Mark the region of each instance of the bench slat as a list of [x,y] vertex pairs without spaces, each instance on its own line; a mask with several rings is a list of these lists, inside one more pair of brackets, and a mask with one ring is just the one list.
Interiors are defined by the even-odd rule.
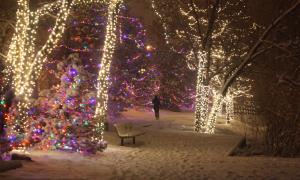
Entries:
[[123,123],[124,124],[114,124],[114,126],[116,129],[118,135],[121,139],[121,145],[123,145],[123,138],[133,138],[133,142],[135,145],[135,137],[138,136],[145,134],[145,132],[144,131],[136,130],[131,124],[127,124]]

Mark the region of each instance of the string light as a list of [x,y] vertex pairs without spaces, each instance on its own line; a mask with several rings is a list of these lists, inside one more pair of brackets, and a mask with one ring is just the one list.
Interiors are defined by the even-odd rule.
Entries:
[[[36,83],[47,57],[52,51],[64,32],[66,20],[72,7],[76,4],[86,4],[94,2],[104,2],[102,1],[80,1],[82,0],[74,1],[69,4],[67,0],[63,0],[48,4],[45,5],[34,12],[30,12],[28,0],[19,0],[18,3],[16,30],[11,43],[6,61],[7,65],[6,73],[6,77],[10,77],[12,74],[12,85],[15,91],[15,94],[19,101],[17,105],[18,115],[12,128],[12,131],[16,131],[16,134],[24,134],[22,138],[27,137],[28,122],[26,121],[27,111],[30,107],[31,101],[30,99],[35,87]],[[56,18],[55,24],[44,46],[36,53],[36,42],[38,23],[41,17],[57,9],[59,9]],[[10,78],[6,78],[6,83],[10,82]]]
[[209,86],[205,86],[203,83],[205,79],[205,65],[206,63],[205,56],[206,58],[205,54],[204,54],[199,51],[197,55],[199,60],[198,70],[197,79],[196,96],[195,115],[195,131],[199,132],[200,131],[205,127],[206,118],[208,113],[208,103],[209,99],[210,91],[211,90]]
[[233,118],[234,114],[234,99],[232,95],[230,94],[229,94],[223,99],[225,100],[226,114],[226,122],[227,124],[231,122],[232,119],[233,121],[234,116]]
[[[197,70],[197,75],[195,119],[195,131],[203,132],[202,130],[209,133],[213,132],[214,125],[211,123],[215,123],[216,112],[220,110],[220,104],[225,97],[213,93],[221,86],[223,77],[217,73],[211,77],[209,75],[214,74],[217,67],[225,60],[231,60],[236,58],[234,57],[241,57],[248,49],[247,45],[239,44],[237,42],[238,38],[246,38],[245,34],[249,34],[253,33],[253,28],[249,28],[249,31],[246,33],[239,29],[230,27],[236,21],[231,21],[232,14],[226,14],[234,7],[240,7],[243,5],[243,1],[233,2],[226,2],[218,9],[218,13],[224,13],[222,18],[216,18],[215,24],[211,38],[214,43],[211,46],[210,58],[214,60],[212,62],[218,63],[218,66],[212,63],[208,67],[208,62],[206,58],[206,49],[203,45],[203,37],[206,35],[198,30],[202,28],[205,29],[208,25],[208,18],[201,18],[207,16],[207,12],[209,8],[202,8],[196,5],[189,4],[183,7],[178,6],[174,13],[179,13],[179,18],[182,17],[181,21],[183,26],[179,26],[172,34],[167,32],[173,30],[167,28],[168,18],[160,14],[165,11],[165,7],[163,7],[161,12],[159,12],[154,0],[152,0],[152,8],[161,21],[162,22],[166,43],[170,43],[171,35],[182,40],[190,45],[190,50],[176,51],[175,47],[170,49],[186,57],[186,63],[188,68],[192,70]],[[223,44],[223,40],[219,39],[225,37],[231,37],[228,42],[232,47],[230,51],[224,51],[227,49],[228,43]],[[237,91],[242,91],[245,95],[249,94],[249,91],[245,91],[238,87],[234,87],[234,93],[232,93],[232,98],[234,98]],[[236,13],[243,21],[247,19],[247,15],[242,14],[242,10]],[[228,111],[232,111],[233,107],[233,103],[230,102]],[[239,49],[235,49],[235,47],[240,47]],[[212,103],[214,108],[210,107]],[[196,13],[198,17],[195,16]]]
[[169,45],[170,43],[169,38],[170,40],[170,37],[168,33],[167,34],[168,29],[166,23],[163,18],[161,14],[159,13],[155,4],[155,1],[153,0],[151,2],[151,6],[154,12],[159,18],[162,22],[162,25],[164,30],[163,34],[164,32],[164,35],[166,43],[167,44]]
[[[6,72],[12,76],[12,85],[15,91],[15,94],[19,101],[17,105],[18,115],[15,124],[12,128],[18,134],[23,134],[27,136],[26,130],[28,127],[28,122],[26,121],[27,111],[30,107],[31,101],[30,99],[34,90],[37,78],[39,77],[41,71],[47,55],[49,55],[61,37],[64,31],[65,23],[72,5],[68,5],[67,0],[58,1],[55,3],[47,4],[40,9],[32,13],[29,8],[29,0],[19,0],[18,3],[16,30],[11,43],[6,61],[9,67],[8,69],[12,72]],[[36,40],[38,25],[41,17],[48,13],[51,8],[56,8],[60,6],[55,25],[45,45],[36,54]]]
[[213,104],[211,110],[211,112],[209,114],[206,126],[205,127],[205,133],[212,134],[215,132],[215,124],[217,116],[217,115],[221,110],[221,103],[224,97],[222,95],[216,94],[214,95]]
[[[191,62],[195,62],[195,55],[199,61],[198,63],[196,95],[195,110],[195,131],[199,132],[200,131],[205,129],[208,113],[209,115],[209,98],[212,90],[210,86],[204,85],[205,78],[206,72],[206,67],[205,69],[207,63],[206,56],[204,51],[200,50],[201,48],[197,48],[200,49],[196,53],[193,49],[188,53],[186,57],[186,61],[188,66],[190,70],[195,70],[196,68]],[[179,38],[183,38],[187,39],[186,35],[190,36],[187,38],[193,40],[193,46],[201,47],[201,37],[198,35],[189,34],[185,31],[176,31],[176,33]],[[159,17],[162,22],[164,33],[165,40],[167,44],[170,44],[170,35],[167,33],[168,29],[166,24],[162,16],[158,11],[156,6],[154,0],[152,0],[152,8],[157,16]],[[196,19],[191,15],[190,15],[192,11],[190,6],[189,8],[189,12],[184,11],[182,8],[179,8],[182,16],[187,18],[189,28],[194,30],[195,22],[196,24]],[[176,51],[174,47],[170,47],[174,51]],[[207,21],[202,23],[207,24]]]
[[107,110],[108,92],[109,84],[110,68],[116,44],[117,36],[116,34],[118,17],[117,15],[120,9],[118,7],[122,0],[112,0],[109,5],[108,10],[108,17],[107,22],[105,39],[102,58],[101,61],[100,69],[98,74],[97,95],[98,102],[96,107],[95,118],[96,122],[94,130],[94,134],[93,140],[99,142],[103,139],[104,123],[106,120]]

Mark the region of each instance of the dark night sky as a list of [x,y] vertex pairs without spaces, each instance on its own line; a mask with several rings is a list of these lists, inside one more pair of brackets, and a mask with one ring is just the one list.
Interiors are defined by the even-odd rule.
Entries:
[[[272,19],[285,9],[292,3],[295,1],[291,0],[279,0],[273,1],[275,0],[246,0],[248,5],[248,12],[251,17],[253,17],[258,24],[269,24]],[[125,0],[125,4],[126,3],[130,9],[133,16],[140,17],[144,23],[148,31],[149,39],[152,39],[152,41],[158,41],[162,37],[157,37],[159,32],[160,27],[155,26],[154,21],[158,20],[150,7],[150,0],[141,1],[143,0]],[[8,9],[16,9],[16,0],[0,0],[0,10],[2,11]],[[54,0],[30,0],[31,4],[33,7],[42,2],[50,2]],[[197,0],[200,1],[202,0]]]

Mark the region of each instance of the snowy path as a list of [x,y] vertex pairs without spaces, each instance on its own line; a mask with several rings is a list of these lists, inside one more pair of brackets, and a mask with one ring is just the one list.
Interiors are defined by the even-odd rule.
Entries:
[[88,157],[79,155],[75,153],[73,154],[54,152],[32,152],[31,156],[36,161],[32,163],[25,163],[23,168],[0,174],[0,179],[90,179],[94,180],[103,179],[132,179],[136,180],[153,179],[242,179],[300,179],[300,159],[294,159],[273,158],[261,157],[227,157],[228,153],[241,138],[221,129],[220,129],[216,135],[203,135],[192,132],[193,117],[193,113],[178,113],[162,112],[162,120],[156,121],[152,119],[151,113],[133,112],[129,112],[124,114],[128,121],[132,121],[143,124],[151,124],[151,127],[145,127],[146,135],[137,138],[137,144],[133,145],[129,144],[124,147],[119,146],[120,141],[116,134],[112,132],[105,133],[106,139],[109,143],[108,149],[103,153]]

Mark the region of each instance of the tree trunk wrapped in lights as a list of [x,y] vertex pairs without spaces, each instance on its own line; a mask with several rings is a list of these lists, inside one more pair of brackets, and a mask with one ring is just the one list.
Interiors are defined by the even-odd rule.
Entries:
[[218,112],[220,112],[221,105],[223,98],[223,96],[218,94],[217,93],[214,97],[214,98],[210,113],[209,114],[205,130],[205,133],[212,134],[215,132],[215,124]]
[[[56,44],[61,37],[65,27],[65,23],[73,3],[69,4],[66,0],[58,1],[52,4],[44,6],[36,11],[30,11],[29,6],[29,0],[19,0],[18,3],[16,30],[9,48],[9,50],[6,61],[9,67],[7,70],[11,70],[11,72],[6,72],[12,75],[12,85],[14,89],[16,97],[18,101],[17,108],[18,114],[13,127],[11,127],[12,132],[15,132],[21,136],[21,139],[27,136],[28,122],[26,121],[27,113],[31,103],[31,97],[35,87],[37,78],[39,77],[40,73],[47,56],[51,53]],[[50,34],[49,38],[43,47],[37,52],[36,36],[37,36],[38,25],[40,18],[53,9],[55,5],[59,10],[54,28]]]
[[108,11],[108,17],[106,29],[106,34],[100,68],[98,76],[97,93],[97,99],[98,101],[95,114],[96,126],[94,130],[94,140],[100,142],[103,138],[104,124],[106,120],[107,112],[108,93],[109,83],[110,69],[117,38],[116,34],[117,24],[118,19],[117,14],[119,11],[118,7],[121,2],[118,0],[114,0],[109,4]]
[[[18,97],[22,94],[20,89],[16,87],[17,82],[21,81],[22,76],[21,74],[23,70],[26,53],[25,49],[26,45],[26,41],[23,39],[27,39],[27,30],[29,26],[29,18],[30,14],[29,9],[29,4],[28,0],[19,0],[18,3],[17,19],[16,26],[16,30],[9,48],[9,51],[7,57],[7,64],[9,64],[11,68],[12,72],[7,72],[8,74],[13,75],[13,85],[15,88],[15,93]],[[20,118],[17,119],[13,128],[12,129],[16,131],[19,134],[21,130],[20,126],[22,123],[23,118],[21,117],[25,117],[26,112],[23,110],[22,106],[28,107],[29,106],[25,103],[24,105],[21,101],[18,105],[18,109],[20,112]]]
[[205,85],[205,79],[206,73],[205,64],[207,63],[205,60],[205,55],[201,54],[199,55],[198,56],[199,62],[197,78],[196,97],[195,117],[195,131],[199,132],[200,131],[204,130],[204,128],[206,125],[206,119],[208,114],[209,98],[210,90],[211,90],[209,86]]
[[[187,59],[191,59],[199,63],[198,52],[205,53],[205,62],[203,71],[199,65],[197,80],[196,96],[195,129],[197,131],[215,126],[209,123],[216,121],[207,116],[211,111],[211,106],[220,106],[218,105],[211,105],[211,98],[214,97],[209,95],[209,100],[206,96],[206,89],[211,92],[216,90],[221,86],[225,74],[232,71],[236,66],[236,60],[245,55],[249,48],[248,44],[243,42],[249,41],[249,37],[253,37],[252,35],[258,31],[255,29],[256,23],[251,20],[248,15],[244,13],[246,8],[245,2],[237,0],[231,1],[220,1],[218,0],[210,2],[207,7],[193,0],[186,1],[188,2],[179,1],[175,7],[169,3],[163,3],[160,1],[154,1],[156,6],[152,6],[157,16],[161,19],[164,31],[170,31],[165,33],[165,39],[170,41],[166,44],[172,44],[175,48],[171,48],[181,54],[186,55]],[[238,22],[243,22],[244,27],[237,26]],[[185,47],[182,49],[188,49],[183,54],[180,47]],[[177,15],[176,21],[172,21],[172,17]],[[239,11],[232,11],[232,9],[239,9]],[[177,44],[179,38],[181,44]],[[193,56],[189,56],[189,54],[194,54]],[[161,8],[159,12],[157,8]],[[204,110],[205,107],[209,109]],[[195,53],[190,53],[191,51]]]
[[233,96],[228,94],[225,99],[226,113],[226,123],[229,124],[234,117],[233,118],[234,114],[234,103]]

